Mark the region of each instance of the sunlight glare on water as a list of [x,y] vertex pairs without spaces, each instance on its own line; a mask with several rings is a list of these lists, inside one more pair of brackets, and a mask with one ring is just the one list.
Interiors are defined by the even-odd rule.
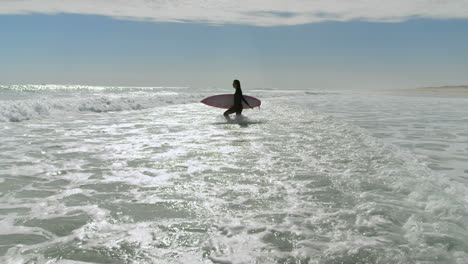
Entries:
[[[432,99],[419,103],[421,99],[408,97],[405,102],[417,111],[386,112],[398,103],[392,96],[374,96],[372,102],[381,106],[382,114],[358,97],[346,94],[260,91],[250,94],[262,99],[262,110],[246,110],[242,118],[227,123],[221,115],[223,110],[200,104],[200,100],[218,91],[188,91],[181,89],[99,90],[35,91],[33,96],[3,89],[0,107],[2,121],[0,147],[0,262],[59,263],[69,261],[92,263],[430,263],[464,263],[468,257],[467,175],[460,164],[466,156],[468,148],[460,149],[459,142],[466,145],[465,122],[450,122],[449,118],[439,124],[431,123],[423,136],[410,138],[422,120],[433,120],[424,109]],[[454,120],[461,119],[463,111],[450,108],[442,99],[441,104]],[[444,129],[447,123],[457,137],[444,140],[444,134],[430,134]],[[437,167],[451,167],[449,175]],[[446,152],[428,149],[440,145]]]

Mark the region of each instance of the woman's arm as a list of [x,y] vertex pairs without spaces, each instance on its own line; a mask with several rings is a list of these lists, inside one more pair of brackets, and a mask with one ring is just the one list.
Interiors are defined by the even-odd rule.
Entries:
[[250,106],[250,105],[244,97],[242,94],[242,99],[249,107],[253,109],[254,108]]

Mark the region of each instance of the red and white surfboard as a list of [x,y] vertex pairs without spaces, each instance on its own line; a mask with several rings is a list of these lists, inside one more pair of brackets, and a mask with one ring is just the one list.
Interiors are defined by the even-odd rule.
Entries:
[[[233,106],[234,104],[234,95],[232,94],[220,94],[222,95],[217,95],[205,98],[200,102],[207,105],[215,107],[227,109]],[[258,99],[250,96],[244,95],[244,97],[250,105],[252,108],[261,106],[261,101]],[[250,107],[244,102],[242,102],[243,106],[243,109],[249,109]]]

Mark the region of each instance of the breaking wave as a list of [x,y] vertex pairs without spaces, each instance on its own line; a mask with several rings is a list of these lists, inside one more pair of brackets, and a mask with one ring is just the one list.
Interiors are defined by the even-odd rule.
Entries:
[[181,104],[197,102],[204,95],[198,94],[178,93],[176,89],[183,89],[183,87],[114,87],[103,87],[70,85],[66,86],[50,85],[14,85],[12,86],[0,86],[0,122],[17,122],[45,117],[66,112],[102,112],[135,110],[144,109],[173,104]]

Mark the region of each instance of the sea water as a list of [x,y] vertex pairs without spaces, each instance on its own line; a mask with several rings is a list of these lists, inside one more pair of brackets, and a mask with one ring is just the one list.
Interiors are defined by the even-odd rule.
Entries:
[[243,116],[227,121],[222,117],[223,110],[204,105],[198,102],[209,95],[234,92],[230,89],[167,87],[110,87],[34,85],[0,86],[0,263],[468,263],[468,98],[397,95],[362,91],[266,90],[244,89],[244,93],[262,99],[262,109],[244,110]]

